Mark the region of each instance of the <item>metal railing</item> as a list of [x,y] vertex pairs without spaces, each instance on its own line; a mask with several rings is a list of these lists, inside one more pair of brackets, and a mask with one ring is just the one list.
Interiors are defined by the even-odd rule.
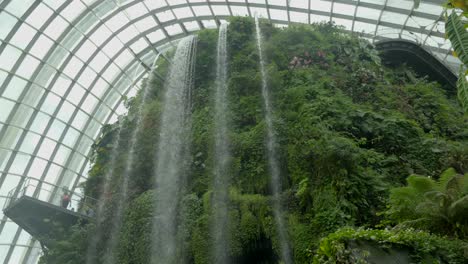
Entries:
[[[93,198],[66,189],[66,187],[62,187],[32,178],[27,177],[22,184],[17,186],[8,192],[7,198],[3,207],[3,211],[14,202],[22,197],[26,196],[61,207],[65,209],[83,214],[91,217],[94,216],[94,209],[97,204],[97,200]],[[68,194],[68,202],[64,201],[65,194]]]

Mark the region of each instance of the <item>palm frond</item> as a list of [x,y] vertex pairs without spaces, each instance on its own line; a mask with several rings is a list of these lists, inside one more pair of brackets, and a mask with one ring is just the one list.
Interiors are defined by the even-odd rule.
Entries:
[[446,190],[448,182],[457,175],[457,173],[454,168],[450,168],[446,170],[440,175],[440,176],[438,180],[438,186],[440,191],[442,191]]
[[466,79],[466,77],[463,71],[463,69],[460,70],[459,78],[457,82],[457,88],[458,92],[457,93],[459,101],[461,104],[466,114],[467,111],[468,113],[468,82]]
[[466,217],[468,214],[468,195],[465,196],[452,203],[448,210],[449,215],[451,218],[460,219],[466,219]]
[[407,178],[407,180],[409,187],[413,188],[418,194],[423,194],[426,192],[434,190],[436,186],[436,182],[430,178],[426,177],[427,176],[416,175],[412,175]]
[[449,39],[450,39],[452,46],[457,54],[459,58],[463,63],[463,64],[468,65],[468,34],[459,15],[453,10],[451,14],[447,19],[446,25],[445,26],[445,30]]

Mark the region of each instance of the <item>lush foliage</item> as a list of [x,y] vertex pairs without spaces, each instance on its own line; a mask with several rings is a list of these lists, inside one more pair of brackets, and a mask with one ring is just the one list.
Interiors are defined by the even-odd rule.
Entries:
[[453,169],[449,169],[441,175],[437,181],[425,176],[413,175],[407,179],[408,186],[404,187],[395,188],[391,190],[388,212],[386,212],[389,218],[400,225],[417,227],[421,229],[429,230],[435,233],[462,238],[468,237],[468,221],[466,213],[468,212],[468,174],[462,175],[457,174]]
[[315,254],[313,263],[347,264],[348,263],[368,263],[366,260],[366,252],[352,250],[346,245],[351,241],[369,241],[375,245],[375,247],[386,249],[390,248],[411,249],[411,258],[413,263],[464,263],[468,257],[468,243],[460,240],[452,240],[445,237],[436,236],[426,232],[410,229],[397,231],[385,230],[361,229],[343,228],[321,240],[320,245]]
[[[282,30],[262,21],[269,88],[272,94],[275,128],[280,147],[279,159],[284,189],[281,195],[295,263],[308,263],[321,238],[344,226],[374,227],[384,219],[379,213],[385,210],[391,187],[401,187],[408,175],[419,174],[436,178],[450,166],[460,175],[468,172],[468,131],[467,120],[455,99],[448,97],[439,84],[417,78],[406,68],[387,68],[382,65],[377,53],[371,44],[354,36],[347,35],[329,23],[306,26],[293,25]],[[230,256],[234,263],[276,263],[279,249],[272,212],[264,142],[265,128],[257,47],[255,43],[254,20],[247,18],[232,18],[228,28],[229,76],[228,106],[229,136],[233,158],[229,173],[230,183],[229,204]],[[181,263],[211,263],[211,208],[213,193],[213,124],[216,53],[217,30],[203,30],[199,32],[196,60],[192,116],[191,165],[177,217],[180,243],[177,253]],[[145,83],[151,90],[150,98],[143,107],[143,127],[135,148],[136,157],[130,181],[130,191],[119,242],[118,263],[149,263],[151,243],[151,224],[154,201],[153,171],[164,83],[152,75]],[[94,146],[93,166],[85,186],[85,194],[105,200],[104,222],[97,225],[103,234],[97,247],[99,260],[106,251],[106,243],[114,217],[115,205],[119,197],[122,167],[128,157],[128,141],[135,124],[136,109],[142,100],[142,92],[128,101],[129,113],[117,123],[105,127],[102,137]],[[110,193],[102,193],[103,180],[109,169],[114,144],[119,146],[116,155],[116,166],[112,175]],[[168,69],[168,62],[161,59],[156,71],[164,77]],[[59,250],[49,252],[49,259],[66,253]],[[88,226],[88,234],[96,234],[94,226]],[[401,219],[389,217],[394,225]]]

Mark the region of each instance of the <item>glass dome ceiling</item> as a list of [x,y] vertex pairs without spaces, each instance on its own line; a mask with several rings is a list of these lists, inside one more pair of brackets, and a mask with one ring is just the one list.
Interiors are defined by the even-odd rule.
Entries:
[[[86,179],[89,166],[89,151],[102,126],[116,120],[117,115],[124,112],[123,99],[136,93],[141,79],[145,76],[164,45],[172,45],[182,37],[204,28],[215,28],[231,16],[258,16],[269,19],[279,25],[332,21],[349,31],[358,32],[373,42],[385,39],[406,39],[420,44],[451,69],[456,70],[460,62],[451,55],[450,44],[445,38],[442,0],[423,0],[419,8],[414,10],[412,0],[157,0],[0,0],[0,206],[5,203],[9,191],[23,182],[25,177],[32,177],[77,191],[77,186]],[[40,252],[40,245],[0,212],[0,263],[35,263]]]

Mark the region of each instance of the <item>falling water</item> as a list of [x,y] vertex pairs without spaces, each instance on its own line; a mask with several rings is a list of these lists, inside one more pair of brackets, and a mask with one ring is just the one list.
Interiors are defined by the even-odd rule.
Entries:
[[280,245],[281,253],[281,257],[284,263],[288,264],[292,263],[286,228],[282,214],[283,214],[280,198],[280,193],[282,189],[281,185],[280,170],[277,158],[277,140],[273,130],[272,114],[272,110],[269,93],[265,66],[265,62],[263,56],[261,31],[259,24],[258,17],[255,17],[256,34],[258,53],[259,51],[260,68],[262,80],[262,94],[265,110],[265,120],[267,128],[266,142],[267,146],[267,154],[270,176],[270,186],[273,198],[273,211],[277,229],[277,233]]
[[98,200],[96,211],[96,234],[92,236],[88,245],[87,251],[86,262],[88,264],[96,263],[97,247],[98,242],[102,239],[103,235],[103,230],[102,225],[104,221],[104,208],[108,201],[106,195],[110,192],[111,182],[111,177],[113,174],[116,166],[116,162],[120,145],[121,130],[123,122],[120,120],[118,129],[117,134],[113,142],[111,153],[111,159],[107,168],[108,168],[104,176],[103,182],[103,186],[101,190],[101,194]]
[[177,238],[177,209],[185,179],[184,175],[189,162],[188,154],[189,146],[191,100],[191,91],[193,84],[193,58],[197,39],[193,36],[188,36],[180,41],[173,59],[166,83],[166,89],[164,97],[164,103],[162,111],[159,144],[156,157],[155,174],[156,189],[155,202],[155,211],[153,227],[152,263],[160,263],[169,264],[176,263],[177,245],[182,243]]
[[227,35],[227,24],[222,24],[219,31],[217,53],[217,74],[216,83],[215,106],[215,116],[214,123],[215,135],[214,166],[213,206],[213,217],[212,236],[214,237],[213,258],[213,263],[229,263],[228,254],[229,250],[228,245],[229,238],[228,229],[228,195],[229,173],[230,155],[228,137],[228,128],[226,115],[227,111],[227,45],[226,41]]
[[116,248],[118,244],[120,231],[123,219],[123,214],[125,210],[125,203],[127,202],[128,194],[128,187],[129,179],[131,175],[134,162],[136,157],[135,148],[136,143],[142,129],[142,123],[143,117],[142,111],[148,97],[150,88],[150,81],[145,85],[143,87],[141,103],[137,107],[135,126],[133,130],[129,141],[127,158],[120,188],[120,194],[116,209],[113,216],[113,220],[109,239],[106,244],[104,258],[104,264],[113,264],[117,262],[115,260],[116,256]]

